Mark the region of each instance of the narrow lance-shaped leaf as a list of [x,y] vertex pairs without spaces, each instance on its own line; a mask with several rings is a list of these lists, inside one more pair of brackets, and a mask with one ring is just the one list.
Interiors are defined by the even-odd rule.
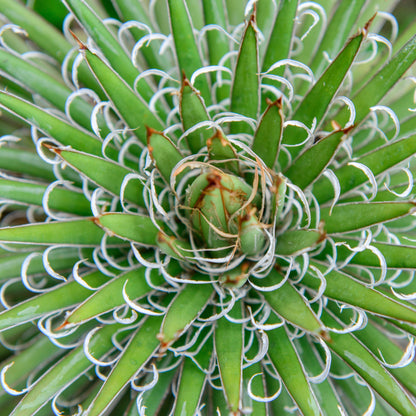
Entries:
[[[355,58],[362,43],[366,36],[368,27],[367,27],[351,39],[303,99],[298,107],[293,114],[292,119],[302,122],[310,129],[314,122],[319,126],[333,99],[340,87]],[[303,141],[302,135],[299,135],[299,129],[291,128],[289,126],[285,131],[283,143],[292,145]],[[290,149],[292,155],[298,154],[300,150],[299,146]]]
[[270,102],[260,121],[255,133],[252,145],[252,150],[263,160],[267,167],[271,168],[272,170],[277,159],[283,134],[283,122],[282,101],[278,100],[274,102]]
[[156,241],[158,232],[158,229],[149,217],[143,215],[139,215],[123,213],[108,213],[94,219],[95,223],[109,232],[109,234],[131,241],[146,245],[156,245]]
[[[371,312],[402,321],[416,323],[416,310],[410,303],[392,298],[392,296],[370,288],[356,280],[351,276],[343,272],[333,270],[324,275],[326,283],[324,295],[332,299],[352,305]],[[316,272],[309,270],[302,279],[301,284],[318,291],[322,281],[316,277]],[[311,265],[318,269],[321,273],[325,273],[326,269],[322,264],[315,262],[311,262]]]
[[410,202],[378,202],[370,203],[366,202],[364,203],[347,203],[340,205],[336,205],[332,210],[329,208],[320,208],[321,218],[324,222],[324,229],[329,234],[334,234],[359,230],[374,225],[392,220],[412,213],[415,209],[416,205]]
[[[237,413],[241,405],[242,377],[243,338],[243,324],[231,322],[225,317],[221,317],[217,322],[215,330],[215,347],[221,378],[223,390],[229,407],[232,412]],[[242,319],[242,306],[240,301],[237,301],[231,313],[234,318],[238,319]]]
[[222,168],[227,169],[232,172],[238,175],[240,174],[239,166],[238,161],[238,156],[236,150],[229,141],[222,133],[220,130],[217,130],[213,136],[208,139],[206,144],[207,146],[210,161],[226,161],[220,165]]
[[[330,342],[326,342],[328,346],[347,363],[378,393],[394,408],[401,414],[412,415],[416,415],[416,409],[415,405],[409,398],[407,394],[400,385],[364,346],[355,339],[351,333],[343,334],[332,332],[330,334],[331,338]],[[321,315],[325,324],[330,327],[341,329],[342,327],[325,309]]]
[[[52,367],[41,377],[30,391],[19,403],[10,416],[30,416],[34,414],[59,392],[65,387],[75,380],[89,368],[93,366],[92,362],[86,356],[84,351],[83,344],[70,352],[66,355],[56,364]],[[89,344],[89,351],[95,358],[99,359],[106,353],[113,348],[112,340],[111,336],[121,329],[122,324],[107,325],[96,333],[92,338]]]
[[92,218],[87,219],[64,221],[58,221],[46,223],[36,223],[18,226],[0,228],[0,241],[11,243],[25,243],[47,245],[54,245],[58,244],[70,246],[99,246],[104,235],[104,231],[94,223]]
[[[191,128],[199,123],[210,120],[207,110],[197,91],[192,86],[186,78],[184,77],[182,81],[182,86],[180,92],[180,115],[184,132]],[[213,135],[214,133],[213,129],[206,126],[200,128],[187,134],[186,138],[190,149],[193,154],[198,153],[206,144],[207,139]]]
[[280,327],[267,332],[269,340],[269,345],[268,354],[273,365],[277,371],[288,391],[304,416],[321,416],[322,412],[316,398],[304,372],[300,359],[294,347],[287,334],[285,327]]
[[[187,7],[185,0],[169,0],[167,1],[170,18],[171,31],[175,45],[175,49],[179,67],[179,72],[185,73],[185,76],[191,77],[194,72],[203,66],[196,41],[194,36],[192,23],[190,19]],[[208,85],[208,80],[206,75],[200,75],[196,80],[194,87],[201,92],[201,95],[207,105],[211,105],[211,94]]]
[[[177,295],[170,304],[163,321],[160,333],[158,337],[162,345],[162,348],[166,348],[180,336],[204,310],[207,303],[213,294],[213,290],[210,284],[188,283]],[[193,275],[192,279],[199,281],[204,281],[209,282],[209,277],[198,273]]]
[[[398,81],[416,60],[416,35],[414,35],[390,60],[386,65],[379,70],[379,71],[353,98],[356,115],[355,120],[356,126],[363,121],[365,117],[369,114],[370,108],[376,105]],[[348,110],[345,109],[338,115],[337,120],[341,125],[348,119]]]
[[276,254],[283,255],[294,255],[311,249],[315,247],[325,239],[325,236],[323,232],[318,230],[305,230],[293,230],[284,232],[283,234],[277,237],[276,250]]
[[[384,172],[409,158],[416,153],[416,136],[414,135],[389,143],[355,160],[355,164],[359,164],[367,167],[372,173],[376,177]],[[369,180],[367,175],[360,169],[353,165],[347,164],[334,171],[340,185],[340,192],[343,194],[365,183]],[[332,185],[327,178],[323,178],[315,183],[313,190],[314,194],[320,202],[325,202],[332,198],[334,193]]]
[[[0,191],[1,199],[26,204],[42,206],[42,204],[47,186],[45,185],[22,180],[0,179]],[[91,207],[90,203],[82,193],[72,190],[60,187],[55,187],[49,194],[47,204],[50,209],[64,212],[68,212],[77,215],[86,216],[91,215]]]
[[146,125],[156,129],[163,129],[163,124],[156,114],[152,112],[148,106],[144,101],[113,69],[108,66],[96,55],[87,49],[84,45],[80,45],[82,54],[83,54],[88,65],[98,81],[113,104],[113,108],[142,143],[146,144]]
[[343,141],[346,137],[347,131],[341,130],[332,133],[326,137],[320,140],[315,144],[305,149],[296,159],[284,173],[291,181],[293,183],[303,189],[304,189],[320,177],[325,168],[331,163]]
[[[70,146],[75,149],[96,155],[102,155],[102,142],[93,135],[74,126],[63,119],[51,114],[37,106],[31,103],[6,92],[1,90],[0,95],[0,107],[22,119],[24,121],[39,129],[65,146]],[[116,158],[116,150],[109,146],[106,150],[107,155]]]
[[176,176],[176,183],[179,181],[184,172],[173,172],[174,167],[183,159],[183,157],[180,152],[170,139],[161,132],[156,131],[148,127],[147,132],[147,144],[151,158],[152,158],[158,170],[167,183],[170,184],[172,174]]
[[[257,119],[259,108],[259,88],[260,82],[259,78],[258,47],[257,35],[255,25],[255,15],[253,14],[248,22],[241,44],[237,60],[232,86],[230,110],[234,112],[253,119]],[[232,123],[230,127],[230,132],[233,133],[251,132],[251,130],[246,124],[238,123]]]
[[[305,299],[289,281],[287,281],[273,291],[264,291],[263,295],[266,301],[275,312],[289,322],[309,332],[318,335],[324,334],[325,330],[324,326],[320,320],[311,309]],[[257,285],[267,288],[282,282],[283,278],[276,270],[272,269],[267,277],[262,279],[256,279],[252,278],[251,281]]]
[[[69,150],[56,148],[49,148],[56,153],[70,165],[94,183],[116,196],[120,197],[121,187],[124,179],[126,175],[134,173],[134,171],[109,160],[90,155],[86,153],[77,152]],[[138,178],[130,181],[124,189],[124,199],[143,207],[145,206],[143,194],[144,187],[142,182]]]
[[97,416],[102,414],[110,405],[114,398],[118,396],[124,387],[132,378],[146,363],[153,355],[159,347],[159,342],[156,337],[161,323],[162,318],[158,316],[150,316],[144,322],[125,348],[121,357],[115,365],[96,397],[86,412],[90,416]]
[[[15,306],[0,313],[0,331],[26,322],[34,320],[50,312],[64,310],[85,300],[93,291],[84,287],[74,280],[70,282],[60,285],[52,290],[39,295],[17,304]],[[84,276],[85,282],[93,287],[98,286],[106,282],[108,278],[100,272],[94,272],[89,275]]]

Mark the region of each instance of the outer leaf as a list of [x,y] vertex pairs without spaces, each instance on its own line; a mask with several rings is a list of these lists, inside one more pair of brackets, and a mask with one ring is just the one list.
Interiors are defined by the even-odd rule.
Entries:
[[48,245],[54,245],[58,244],[68,246],[99,246],[104,235],[104,231],[94,223],[93,219],[89,218],[88,219],[65,221],[59,221],[47,223],[35,223],[26,225],[0,228],[0,241],[12,243],[26,243]]
[[[215,347],[223,388],[229,407],[232,412],[237,413],[241,405],[242,373],[243,339],[243,328],[241,324],[228,321],[225,317],[221,317],[217,322],[215,330]],[[237,302],[233,309],[233,317],[239,319],[242,317],[241,303]]]
[[113,108],[138,138],[145,144],[146,142],[146,125],[156,129],[162,129],[163,125],[159,118],[150,110],[148,106],[141,98],[113,69],[109,67],[96,55],[91,52],[82,45],[81,50],[89,67],[113,104]]
[[348,203],[335,206],[330,215],[330,208],[323,208],[320,210],[321,218],[325,223],[325,231],[329,234],[333,234],[354,231],[398,218],[411,213],[415,210],[415,204],[403,202],[377,202],[373,203]]
[[[365,117],[369,114],[370,108],[379,103],[380,101],[416,60],[416,35],[414,35],[393,57],[353,98],[356,113],[355,122],[356,125],[363,121]],[[341,124],[348,119],[347,114],[347,109],[337,117]]]
[[[325,331],[324,326],[320,320],[311,309],[307,301],[293,286],[288,280],[281,287],[271,291],[266,291],[262,293],[267,302],[275,312],[289,322],[309,332],[318,335],[322,335]],[[267,277],[256,282],[259,286],[259,281],[265,287],[275,285],[282,281],[282,276],[275,270],[273,268]]]
[[[171,303],[162,323],[161,331],[158,337],[162,344],[162,347],[166,347],[176,340],[192,323],[204,310],[209,300],[214,293],[211,285],[199,284],[187,284],[176,296]],[[192,277],[196,280],[205,280],[210,283],[208,276],[197,274]]]
[[184,158],[168,137],[163,134],[152,129],[148,129],[147,136],[147,145],[151,156],[158,170],[167,183],[170,184],[172,172],[176,177],[176,181],[178,181],[182,174],[173,172],[174,166]]
[[[407,269],[412,270],[416,269],[416,247],[412,246],[407,246],[402,244],[398,245],[385,243],[375,243],[375,242],[370,245],[380,251],[386,262],[388,268],[397,269]],[[355,253],[354,257],[350,260],[349,264],[357,264],[370,267],[380,267],[380,260],[371,250],[367,249],[363,251]],[[352,254],[346,247],[340,246],[337,249],[337,254],[340,259],[348,256]],[[354,241],[348,240],[348,243],[353,246]]]
[[[174,40],[176,53],[180,71],[190,78],[194,72],[203,66],[202,62],[194,36],[192,24],[186,4],[184,0],[167,0],[170,19],[171,31]],[[201,92],[202,97],[207,105],[211,105],[211,94],[208,87],[207,77],[202,75],[197,78],[195,84],[195,88]]]
[[[367,30],[365,29],[359,34],[351,39],[303,99],[299,106],[293,114],[292,119],[300,121],[310,128],[314,120],[319,126],[334,97],[341,85],[348,71],[352,64],[365,37]],[[286,129],[283,142],[286,144],[295,144],[302,141],[299,137],[298,129]],[[300,150],[297,148],[291,148],[293,154],[297,154]]]
[[[402,321],[416,323],[416,309],[409,303],[395,299],[376,290],[372,289],[356,280],[351,276],[345,273],[333,270],[325,274],[326,286],[324,291],[324,295],[332,299],[352,305],[371,312]],[[310,271],[304,276],[301,283],[317,291],[320,285],[320,280],[314,276],[317,274]],[[316,262],[311,262],[311,264],[323,273],[325,273],[326,267]]]
[[[259,82],[258,43],[253,14],[247,25],[241,44],[237,60],[232,86],[230,110],[236,113],[255,119],[257,119],[259,108]],[[241,126],[241,123],[232,123],[230,127],[231,133],[241,133],[243,128],[249,132],[252,130],[246,125]]]
[[[109,281],[109,282],[98,289],[82,303],[72,311],[66,319],[67,324],[76,324],[90,319],[104,313],[112,310],[126,303],[123,294],[124,284],[126,292],[130,299],[139,299],[147,294],[152,290],[145,280],[145,268],[140,268],[128,272]],[[153,284],[158,285],[163,284],[164,280],[157,272],[152,270],[151,280]]]
[[277,159],[283,134],[283,120],[282,103],[280,99],[274,102],[269,104],[259,123],[258,127],[255,133],[252,145],[252,149],[265,163],[272,170]]
[[[378,393],[394,408],[401,414],[412,415],[416,415],[416,407],[412,402],[399,384],[374,357],[371,353],[350,334],[342,334],[330,332],[331,340],[326,344],[350,366]],[[325,310],[322,316],[326,325],[339,328],[340,326]]]
[[340,131],[336,131],[324,138],[320,140],[315,144],[305,149],[296,159],[285,172],[285,175],[296,185],[303,189],[305,188],[318,179],[326,167],[330,164],[346,136],[346,132],[342,130]]
[[[207,110],[197,91],[192,86],[186,78],[183,78],[180,93],[180,115],[184,132],[199,123],[210,120]],[[214,134],[213,129],[205,126],[190,133],[186,136],[189,147],[192,153],[195,154],[206,144],[207,139]]]
[[[67,122],[62,119],[50,114],[44,110],[27,101],[21,99],[6,92],[2,91],[0,94],[0,106],[20,118],[24,121],[39,129],[65,146],[70,146],[75,149],[96,155],[101,155],[102,143],[97,138]],[[111,157],[116,155],[115,150],[109,146],[106,153]]]
[[[72,281],[58,286],[52,290],[39,295],[17,304],[12,308],[5,310],[0,313],[0,330],[2,330],[27,322],[37,319],[37,318],[53,311],[61,311],[79,303],[85,300],[92,292],[75,281]],[[97,286],[105,282],[108,278],[98,271],[84,277],[85,281],[92,286]]]
[[[40,408],[44,405],[57,393],[88,370],[93,365],[86,356],[82,345],[69,353],[38,380],[34,387],[19,403],[10,416],[31,416]],[[111,336],[123,326],[119,324],[117,325],[107,325],[95,334],[89,344],[89,352],[98,359],[113,348]]]
[[[125,176],[134,172],[134,171],[111,161],[84,153],[61,149],[52,148],[53,151],[58,154],[69,164],[79,172],[80,172],[93,182],[115,195],[120,196],[121,187]],[[143,194],[144,186],[140,180],[133,180],[128,183],[124,190],[124,197],[125,199],[142,207],[145,207]]]
[[[32,182],[20,180],[16,180],[0,179],[0,191],[1,199],[29,205],[35,205],[42,206],[44,193],[47,189],[47,185],[37,184]],[[91,208],[90,203],[83,194],[69,189],[56,187],[49,195],[47,204],[50,209],[85,216],[91,215]]]
[[[299,2],[299,0],[281,0],[279,4],[279,8],[273,28],[265,54],[262,69],[265,73],[274,63],[283,59],[289,58],[293,40],[293,35],[296,13]],[[283,75],[284,67],[281,67],[272,73],[278,75]],[[279,48],[275,46],[279,44]]]
[[[65,111],[65,104],[68,97],[72,91],[60,82],[56,80],[48,74],[26,60],[19,57],[3,49],[0,49],[0,69],[12,79],[24,85],[29,89],[39,94],[63,112]],[[79,97],[74,99],[71,109],[71,117],[86,129],[91,129],[91,121],[90,117],[92,110],[92,106],[85,102],[82,98]]]
[[159,343],[156,336],[160,327],[161,321],[161,317],[152,316],[147,318],[125,348],[121,357],[115,365],[93,402],[87,410],[88,416],[96,416],[100,415],[108,408],[115,397],[119,395],[123,388],[131,379],[146,363],[153,355],[159,346]]
[[321,231],[313,230],[302,230],[298,230],[286,231],[283,235],[278,236],[277,240],[276,249],[276,254],[283,255],[293,255],[298,254],[313,248],[325,239],[325,235]]
[[112,234],[124,239],[146,245],[156,245],[156,241],[158,232],[158,228],[155,226],[150,218],[142,215],[129,214],[123,213],[107,213],[95,219],[96,223],[101,226]]
[[269,343],[269,347],[268,354],[273,364],[280,376],[288,391],[304,416],[317,415],[323,415],[312,389],[308,382],[298,355],[283,326],[279,328],[268,331]]
[[[375,177],[385,172],[392,167],[404,161],[416,153],[416,135],[389,143],[359,158],[354,162],[362,164],[369,168]],[[335,171],[337,177],[339,182],[342,194],[347,192],[367,182],[369,177],[361,170],[351,165],[345,165]],[[313,193],[321,203],[327,201],[333,196],[333,187],[327,179],[319,180],[314,186]]]

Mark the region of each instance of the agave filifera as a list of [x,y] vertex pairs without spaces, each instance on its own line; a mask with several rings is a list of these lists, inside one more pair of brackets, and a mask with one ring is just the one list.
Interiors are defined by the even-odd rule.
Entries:
[[[136,1],[63,0],[41,15],[16,0],[0,0],[2,29],[0,33],[1,108],[0,191],[2,202],[0,269],[2,310],[0,317],[2,367],[0,404],[3,414],[167,415],[270,415],[291,414],[314,415],[416,415],[414,275],[416,264],[413,175],[416,146],[412,66],[416,58],[415,21],[398,34],[396,21],[389,13],[399,1],[198,0]],[[54,12],[69,12],[60,32],[45,20]]]

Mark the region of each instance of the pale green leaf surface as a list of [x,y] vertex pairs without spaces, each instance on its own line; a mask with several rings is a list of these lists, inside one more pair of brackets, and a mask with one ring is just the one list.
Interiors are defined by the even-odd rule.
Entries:
[[34,223],[25,225],[0,228],[0,241],[12,243],[28,243],[46,245],[85,246],[99,246],[104,235],[104,231],[94,223],[92,218],[85,219],[64,221],[57,221],[46,223]]
[[276,253],[280,255],[293,255],[301,253],[315,247],[318,244],[324,240],[324,236],[321,231],[313,230],[299,229],[301,230],[294,230],[285,232],[281,235],[277,237],[276,249]]
[[[271,291],[264,291],[263,296],[272,309],[280,316],[289,322],[309,332],[320,336],[324,331],[324,326],[320,320],[311,309],[305,299],[288,280],[281,287]],[[276,270],[272,269],[267,277],[258,280],[250,279],[257,285],[264,287],[269,287],[283,281],[283,278]]]
[[[347,363],[377,392],[391,405],[401,414],[412,415],[416,415],[416,408],[403,389],[400,385],[386,370],[366,348],[361,344],[350,334],[342,334],[330,332],[330,341],[326,342],[328,346]],[[322,317],[325,324],[329,327],[340,328],[340,325],[330,316],[328,312],[323,311]]]
[[[242,388],[242,367],[243,345],[243,328],[241,324],[228,321],[225,317],[221,317],[217,322],[215,330],[215,347],[221,378],[224,393],[229,407],[232,412],[237,412],[240,407]],[[242,315],[242,307],[240,302],[236,302],[231,313],[234,318],[241,319]]]
[[[56,287],[52,290],[41,294],[19,303],[9,309],[4,310],[0,314],[0,330],[4,330],[11,327],[34,320],[48,313],[55,311],[62,311],[83,301],[93,292],[75,281],[71,281]],[[91,275],[84,276],[84,280],[91,286],[97,286],[106,282],[108,278],[99,271],[89,274]]]
[[336,205],[330,214],[330,208],[320,208],[321,218],[324,222],[324,229],[329,234],[341,233],[359,230],[367,227],[392,220],[412,213],[415,209],[415,203],[399,202],[377,202],[371,203],[366,202],[364,203],[349,203]]
[[[40,408],[46,404],[56,393],[76,379],[86,371],[93,365],[86,356],[84,352],[83,344],[70,352],[44,374],[30,391],[19,403],[10,416],[31,416]],[[107,325],[95,334],[89,344],[89,351],[97,360],[113,347],[111,336],[123,325],[117,324],[115,325]]]
[[88,416],[97,416],[102,414],[110,405],[114,397],[118,396],[124,387],[131,379],[146,363],[153,355],[159,346],[159,342],[157,336],[161,322],[162,317],[150,316],[144,322],[139,329],[133,336],[123,351],[122,355],[112,370],[96,397],[87,410]]
[[304,416],[317,416],[322,414],[321,410],[314,393],[308,381],[298,355],[284,327],[281,327],[267,332],[269,340],[269,347],[268,354],[273,365],[277,371],[288,391]]

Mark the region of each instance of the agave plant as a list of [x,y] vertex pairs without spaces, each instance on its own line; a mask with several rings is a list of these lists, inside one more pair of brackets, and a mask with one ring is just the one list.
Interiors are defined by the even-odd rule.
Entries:
[[414,159],[416,151],[415,80],[411,73],[416,57],[416,22],[409,18],[400,29],[391,12],[399,1],[199,0],[66,0],[49,3],[45,10],[14,0],[0,0],[1,139],[0,156],[1,226],[0,230],[1,330],[1,414],[20,415],[285,415],[416,415],[416,366],[414,362],[416,329],[415,284],[416,257]]

